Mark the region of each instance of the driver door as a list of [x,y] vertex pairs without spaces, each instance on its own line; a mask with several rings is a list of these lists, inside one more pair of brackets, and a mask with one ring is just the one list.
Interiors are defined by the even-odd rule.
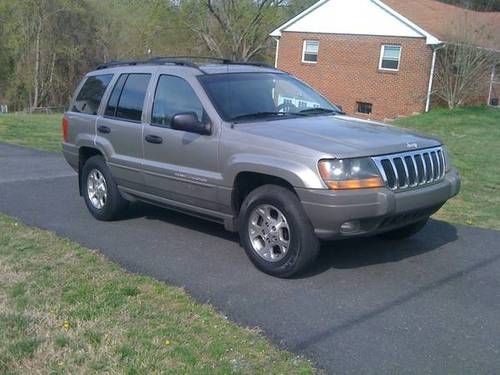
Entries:
[[170,125],[172,117],[179,113],[194,112],[200,121],[206,122],[210,121],[197,95],[189,83],[181,77],[163,74],[158,77],[149,122],[144,126],[143,141],[144,158],[143,165],[146,186],[149,193],[164,199],[209,209],[217,209],[216,198],[217,185],[221,184],[221,176],[218,170],[218,138],[216,134],[203,135],[172,129]]

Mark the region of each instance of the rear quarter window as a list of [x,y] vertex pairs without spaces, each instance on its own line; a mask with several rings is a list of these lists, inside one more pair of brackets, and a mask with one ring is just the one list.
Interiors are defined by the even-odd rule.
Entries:
[[86,79],[75,100],[71,109],[74,112],[96,115],[103,96],[113,76],[112,74],[107,74],[105,75],[91,76]]

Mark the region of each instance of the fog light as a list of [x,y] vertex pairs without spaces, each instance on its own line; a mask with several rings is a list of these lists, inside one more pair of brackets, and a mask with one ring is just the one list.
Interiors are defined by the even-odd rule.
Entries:
[[353,220],[355,221],[350,221],[346,222],[341,225],[340,230],[343,233],[350,233],[359,231],[360,227],[360,222],[357,220]]

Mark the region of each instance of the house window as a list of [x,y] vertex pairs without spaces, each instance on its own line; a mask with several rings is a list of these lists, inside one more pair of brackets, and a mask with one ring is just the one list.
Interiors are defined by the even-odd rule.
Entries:
[[371,114],[372,112],[372,103],[362,102],[357,102],[357,112],[360,113],[367,114]]
[[309,63],[317,63],[318,59],[319,43],[319,41],[305,40],[303,44],[302,62]]
[[382,45],[379,65],[379,69],[384,70],[398,71],[399,70],[401,54],[401,46],[395,45]]

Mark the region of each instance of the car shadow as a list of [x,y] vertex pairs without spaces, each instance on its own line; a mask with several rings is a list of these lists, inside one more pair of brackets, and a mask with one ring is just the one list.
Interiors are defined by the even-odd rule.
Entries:
[[223,239],[239,243],[239,238],[237,233],[232,233],[225,230],[223,225],[173,210],[141,202],[136,202],[131,205],[122,219],[127,220],[142,218],[149,220],[161,221],[172,225],[186,228]]
[[[396,241],[383,239],[378,237],[370,237],[349,239],[325,242],[322,243],[320,254],[314,265],[305,273],[298,275],[295,279],[309,278],[332,269],[351,269],[364,267],[377,264],[396,262],[425,253],[433,251],[448,243],[457,240],[457,232],[456,227],[449,223],[443,221],[431,219],[423,230],[409,239]],[[133,203],[123,219],[128,220],[140,218],[164,222],[173,225],[183,227],[239,244],[239,238],[237,234],[226,231],[222,225],[171,210],[143,203]]]
[[399,261],[433,251],[457,239],[457,231],[456,227],[447,222],[431,219],[422,231],[410,238],[401,240],[387,240],[376,236],[372,237],[350,239],[335,241],[323,242],[320,254],[314,266],[305,273],[299,276],[301,278],[307,278],[324,272],[331,268],[340,269],[351,269],[384,263],[390,263]]

